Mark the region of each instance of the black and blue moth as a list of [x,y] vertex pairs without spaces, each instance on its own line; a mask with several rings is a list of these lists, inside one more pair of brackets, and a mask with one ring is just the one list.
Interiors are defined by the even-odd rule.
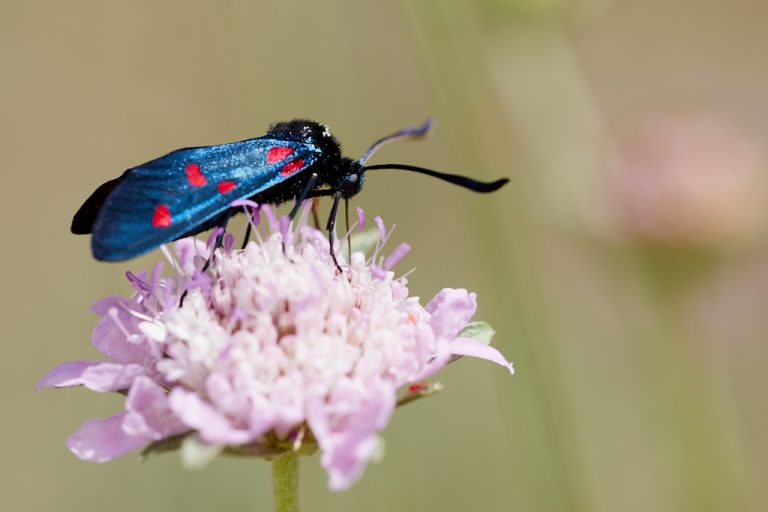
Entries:
[[[332,238],[338,205],[341,199],[348,199],[360,192],[366,171],[380,169],[401,169],[429,175],[478,192],[493,192],[509,181],[502,179],[487,183],[460,176],[402,164],[365,165],[366,160],[382,145],[393,141],[423,137],[431,127],[429,121],[420,127],[402,130],[379,140],[358,160],[342,156],[340,145],[325,125],[305,119],[273,124],[265,136],[227,144],[179,149],[161,157],[127,170],[119,177],[103,184],[87,199],[74,216],[71,229],[74,234],[91,234],[92,255],[98,260],[117,261],[136,257],[162,244],[218,226],[224,226],[232,214],[243,210],[231,203],[248,198],[259,204],[276,204],[296,200],[296,207],[307,198],[329,196],[334,198],[327,229]],[[299,209],[294,207],[291,216]]]

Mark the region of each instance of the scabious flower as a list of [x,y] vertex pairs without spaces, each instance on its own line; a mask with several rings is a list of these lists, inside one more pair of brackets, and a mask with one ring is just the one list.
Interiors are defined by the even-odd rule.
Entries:
[[731,250],[735,247],[752,244],[764,238],[768,208],[766,200],[768,185],[765,170],[768,163],[765,144],[752,134],[723,117],[707,112],[655,112],[636,119],[619,141],[612,191],[617,203],[621,233],[629,238],[659,246],[696,248],[708,250]]
[[[270,457],[286,451],[319,448],[332,490],[350,487],[377,449],[378,433],[386,426],[397,405],[434,390],[424,381],[458,356],[477,356],[505,366],[512,372],[512,365],[487,344],[488,329],[470,321],[476,310],[476,295],[462,289],[442,289],[425,307],[409,294],[406,277],[396,277],[392,269],[410,248],[403,243],[386,258],[381,252],[391,233],[377,217],[375,231],[359,233],[357,241],[371,240],[372,255],[356,250],[346,263],[346,237],[341,240],[335,251],[343,272],[337,270],[324,233],[307,225],[305,209],[293,227],[267,207],[261,207],[251,220],[259,225],[258,211],[268,219],[256,232],[257,239],[242,250],[233,250],[231,237],[215,254],[210,267],[202,271],[212,246],[192,237],[174,243],[175,255],[164,249],[174,274],[163,277],[160,263],[152,273],[126,274],[134,291],[132,297],[107,297],[92,308],[101,317],[93,333],[93,344],[109,360],[66,362],[43,377],[37,388],[79,386],[100,392],[125,393],[125,410],[109,418],[88,420],[68,439],[68,447],[81,459],[101,463],[146,446],[158,450],[190,444],[214,454],[221,451]],[[365,219],[359,210],[360,227]]]

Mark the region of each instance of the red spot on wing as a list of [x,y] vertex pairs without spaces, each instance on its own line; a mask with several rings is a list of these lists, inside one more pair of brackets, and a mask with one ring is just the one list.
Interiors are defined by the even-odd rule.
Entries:
[[226,181],[219,183],[217,186],[218,191],[222,194],[225,194],[229,192],[237,186],[236,182],[230,181]]
[[189,183],[193,186],[197,187],[201,187],[207,184],[207,179],[201,173],[199,164],[195,163],[191,163],[186,166],[185,170]]
[[281,175],[287,176],[295,172],[304,166],[304,161],[300,158],[292,161],[284,165],[281,169]]
[[152,220],[152,225],[157,228],[161,228],[171,226],[172,222],[170,211],[167,205],[161,204],[155,208]]
[[267,153],[267,162],[270,164],[275,163],[281,161],[290,156],[295,152],[292,148],[283,146],[277,146],[269,149]]

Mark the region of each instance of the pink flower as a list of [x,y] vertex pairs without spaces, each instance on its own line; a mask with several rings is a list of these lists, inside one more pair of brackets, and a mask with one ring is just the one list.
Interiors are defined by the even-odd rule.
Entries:
[[628,238],[663,246],[729,250],[764,239],[768,210],[764,192],[768,186],[765,170],[768,160],[765,143],[725,118],[709,112],[680,112],[660,111],[650,113],[634,121],[628,131],[619,141],[619,148],[612,187],[617,203],[621,233]]
[[[396,406],[432,390],[422,382],[458,356],[477,356],[513,368],[499,352],[487,345],[490,328],[470,321],[476,310],[476,295],[461,289],[444,289],[424,308],[409,294],[405,277],[396,278],[392,268],[410,249],[404,243],[386,258],[380,253],[390,234],[379,217],[371,257],[357,250],[345,264],[346,238],[335,249],[344,270],[340,275],[330,255],[325,234],[306,225],[306,210],[293,228],[267,208],[260,209],[270,222],[256,234],[258,241],[241,250],[221,249],[206,273],[200,271],[211,250],[196,238],[175,243],[176,256],[165,250],[176,275],[162,278],[160,264],[151,273],[127,274],[135,292],[131,298],[109,297],[93,306],[101,318],[94,331],[93,344],[110,360],[65,363],[43,377],[37,387],[63,387],[81,385],[98,392],[116,391],[127,393],[124,411],[112,417],[87,421],[68,439],[68,447],[80,458],[100,463],[157,442],[172,446],[174,439],[231,452],[273,455],[286,450],[318,447],[322,453],[321,463],[329,473],[331,489],[347,489],[360,475],[378,446],[378,434],[387,424]],[[188,293],[180,306],[183,291]]]

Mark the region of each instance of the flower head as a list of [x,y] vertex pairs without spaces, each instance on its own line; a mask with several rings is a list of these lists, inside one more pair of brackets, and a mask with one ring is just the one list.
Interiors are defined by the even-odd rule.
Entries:
[[768,162],[764,145],[750,133],[724,118],[708,112],[656,112],[637,119],[621,139],[612,187],[617,201],[620,227],[625,235],[637,240],[661,246],[727,250],[762,239],[765,232],[766,206],[765,191],[768,186],[765,169]]
[[175,255],[165,250],[175,275],[163,277],[161,264],[152,273],[126,274],[135,292],[130,298],[108,297],[92,308],[101,318],[93,333],[93,345],[110,360],[65,363],[44,376],[37,387],[83,386],[98,392],[116,391],[126,393],[125,410],[111,418],[87,420],[68,440],[68,447],[80,458],[100,463],[145,446],[161,446],[179,440],[218,450],[271,456],[286,450],[318,446],[333,489],[345,489],[357,479],[377,448],[378,432],[385,427],[398,403],[398,391],[406,387],[405,401],[431,389],[421,383],[457,356],[472,355],[498,362],[512,371],[512,365],[483,341],[461,335],[476,310],[476,295],[460,289],[443,289],[424,308],[408,291],[406,277],[396,278],[392,268],[410,249],[403,243],[386,258],[381,252],[390,234],[378,217],[371,256],[355,250],[347,263],[338,247],[336,255],[344,270],[339,274],[324,233],[306,225],[306,210],[293,227],[264,206],[259,210],[268,220],[245,250],[232,250],[231,238],[217,251],[208,270],[202,270],[212,245],[190,238],[175,242]]

